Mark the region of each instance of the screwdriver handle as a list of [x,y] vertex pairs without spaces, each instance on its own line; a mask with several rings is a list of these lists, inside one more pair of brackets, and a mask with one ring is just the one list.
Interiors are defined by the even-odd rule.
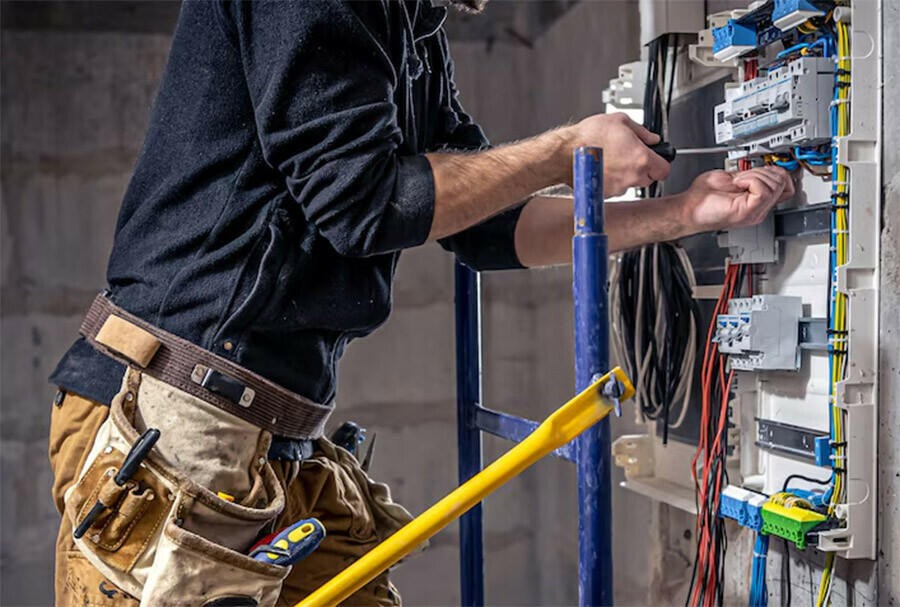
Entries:
[[145,431],[133,445],[130,450],[125,459],[120,470],[114,480],[120,486],[124,485],[127,480],[131,477],[141,464],[160,437],[160,430],[152,428]]
[[675,158],[677,153],[676,149],[671,143],[661,140],[659,143],[649,146],[652,151],[662,157],[668,162],[671,163]]
[[[151,428],[144,432],[140,438],[134,443],[126,456],[121,468],[114,478],[114,482],[121,487],[128,481],[141,464],[160,437],[160,430]],[[105,510],[113,504],[107,505],[98,499],[87,515],[75,529],[72,535],[77,539],[81,538]]]

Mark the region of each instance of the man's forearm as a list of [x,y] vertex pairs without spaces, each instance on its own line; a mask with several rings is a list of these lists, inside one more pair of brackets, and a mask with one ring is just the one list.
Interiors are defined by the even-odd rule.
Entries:
[[[516,227],[515,240],[516,251],[521,263],[529,268],[571,263],[573,226],[573,200],[569,197],[555,197],[537,196],[530,200],[523,210]],[[672,240],[692,233],[685,218],[685,208],[682,195],[628,202],[605,203],[605,230],[611,252],[629,249],[649,243]]]
[[524,141],[474,153],[427,153],[434,177],[435,199],[434,215],[428,240],[435,240],[457,233],[517,204],[536,191],[565,180],[571,164],[569,142],[560,128]]

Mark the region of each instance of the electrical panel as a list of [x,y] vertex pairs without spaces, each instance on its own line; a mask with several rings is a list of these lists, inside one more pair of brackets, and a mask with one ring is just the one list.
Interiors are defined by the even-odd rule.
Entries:
[[[659,420],[647,421],[648,433],[624,436],[612,446],[617,463],[625,468],[625,487],[704,517],[706,507],[763,537],[785,538],[801,549],[813,548],[844,558],[875,558],[877,518],[878,262],[880,226],[881,35],[878,3],[865,0],[760,0],[743,8],[707,15],[707,26],[683,49],[686,61],[677,77],[675,97],[730,73],[717,101],[691,111],[711,132],[705,141],[671,141],[675,147],[723,146],[722,168],[734,171],[775,164],[793,173],[797,193],[759,225],[719,233],[716,240],[728,255],[724,267],[716,269],[701,257],[707,249],[695,248],[691,261],[703,266],[693,290],[709,324],[699,327],[694,389],[702,392],[690,404],[704,413],[693,417],[700,426],[700,439],[664,442]],[[707,469],[726,475],[720,484],[703,485]],[[720,443],[727,446],[713,465],[700,464]],[[718,417],[719,430],[709,428],[707,408]],[[659,327],[643,327],[642,331],[659,332]]]

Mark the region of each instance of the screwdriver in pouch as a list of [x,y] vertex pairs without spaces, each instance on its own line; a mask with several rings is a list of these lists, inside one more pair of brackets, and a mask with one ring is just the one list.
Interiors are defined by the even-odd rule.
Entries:
[[[120,469],[114,477],[114,482],[120,487],[124,486],[136,471],[160,437],[160,430],[151,428],[145,431],[131,447]],[[99,498],[87,515],[76,528],[73,534],[76,539],[81,538],[105,509],[109,508],[113,504],[104,504]]]
[[251,548],[249,554],[251,558],[265,563],[286,566],[299,562],[315,550],[324,538],[326,533],[324,527],[320,521],[314,518],[302,520],[262,539]]

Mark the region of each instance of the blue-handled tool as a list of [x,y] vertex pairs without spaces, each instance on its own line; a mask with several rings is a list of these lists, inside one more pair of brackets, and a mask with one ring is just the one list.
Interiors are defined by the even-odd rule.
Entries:
[[256,560],[274,565],[288,566],[298,562],[305,558],[316,549],[325,537],[325,529],[321,522],[314,518],[302,520],[262,539],[251,548],[249,555]]

